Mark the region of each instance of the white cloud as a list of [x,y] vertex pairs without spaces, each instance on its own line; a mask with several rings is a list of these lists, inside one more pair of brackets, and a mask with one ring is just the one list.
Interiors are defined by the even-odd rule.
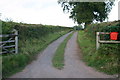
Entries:
[[118,13],[118,18],[120,21],[120,0],[118,4],[118,10],[119,8]]
[[112,9],[108,17],[110,18],[107,20],[111,21],[118,20],[118,2],[120,1],[116,0],[115,3],[115,4]]
[[58,5],[57,0],[11,0],[13,1],[7,0],[2,0],[0,3],[0,9],[1,7],[0,11],[2,14],[2,19],[7,18],[11,18],[15,21],[30,23],[34,23],[39,24],[39,23],[43,24],[54,25],[71,26],[74,26],[75,25],[73,21],[70,18],[69,20],[69,16],[68,14],[64,14],[62,10],[61,5]]

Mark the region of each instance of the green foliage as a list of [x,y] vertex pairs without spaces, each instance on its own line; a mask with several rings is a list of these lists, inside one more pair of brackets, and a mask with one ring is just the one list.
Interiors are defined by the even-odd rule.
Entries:
[[[96,32],[119,32],[120,33],[120,26],[119,25],[120,25],[120,21],[114,21],[114,22],[95,23],[95,24],[91,24],[87,26],[87,28],[85,30],[86,33],[89,33],[87,35],[88,35],[91,37],[95,40],[96,37]],[[120,35],[119,35],[120,36]],[[120,37],[119,38],[120,38]]]
[[63,8],[63,11],[66,11],[70,12],[70,18],[71,18],[76,22],[79,24],[83,23],[88,24],[93,22],[94,20],[102,22],[107,18],[109,12],[111,11],[112,7],[112,6],[114,2],[109,2],[111,1],[105,2],[65,2],[59,1],[59,2]]
[[[120,26],[108,26],[106,27],[105,27],[100,31],[105,32],[118,32],[119,33],[117,41],[118,39],[120,42]],[[104,37],[103,35],[104,39],[110,39],[109,36],[110,35],[104,35]]]
[[[53,26],[41,25],[36,25],[28,26],[30,25],[24,26],[25,25],[22,26],[16,25],[15,28],[16,29],[19,31],[19,35],[20,39],[24,39],[24,40],[28,38],[39,38],[44,36],[50,33],[54,33],[64,31],[69,29],[69,28],[57,26]],[[25,36],[27,37],[22,37]]]
[[17,23],[11,21],[7,22],[2,21],[2,34],[7,34],[12,32],[10,31],[12,31],[14,27]]
[[74,30],[83,30],[83,28],[80,24],[79,26],[74,26]]
[[101,44],[100,49],[99,47],[98,53],[105,54],[115,54],[119,55],[120,47],[119,49],[120,44]]

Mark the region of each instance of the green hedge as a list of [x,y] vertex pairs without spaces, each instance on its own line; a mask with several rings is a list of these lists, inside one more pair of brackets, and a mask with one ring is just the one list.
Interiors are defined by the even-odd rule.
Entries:
[[[119,34],[118,35],[118,39],[116,39],[120,41],[120,26],[108,26],[106,27],[105,27],[100,31],[105,32],[118,32]],[[105,39],[110,39],[109,36],[110,35],[105,35],[105,37],[104,35]]]
[[100,23],[92,24],[88,25],[86,29],[85,30],[85,31],[88,35],[94,39],[96,38],[96,32],[119,32],[119,39],[117,40],[120,40],[120,21],[115,21],[113,22],[108,22]]

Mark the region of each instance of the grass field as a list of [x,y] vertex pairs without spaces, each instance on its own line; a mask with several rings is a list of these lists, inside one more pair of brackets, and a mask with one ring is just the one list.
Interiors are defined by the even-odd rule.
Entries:
[[60,44],[56,51],[52,61],[54,67],[58,69],[62,69],[64,66],[64,58],[65,48],[69,39],[70,39],[73,34],[72,32],[71,34],[69,34],[67,38]]

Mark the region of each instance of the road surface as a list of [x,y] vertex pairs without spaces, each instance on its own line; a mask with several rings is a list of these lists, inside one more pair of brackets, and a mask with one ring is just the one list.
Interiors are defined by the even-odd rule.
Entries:
[[110,78],[114,76],[107,75],[99,72],[98,72],[92,68],[85,65],[85,63],[80,59],[82,59],[80,49],[78,46],[77,41],[77,33],[76,31],[68,42],[65,50],[65,65],[63,69],[61,70],[59,70],[53,67],[52,64],[52,59],[57,48],[60,44],[70,33],[67,34],[61,37],[49,45],[43,52],[38,55],[37,59],[27,66],[26,65],[25,69],[20,72],[17,73],[10,77],[11,78]]

